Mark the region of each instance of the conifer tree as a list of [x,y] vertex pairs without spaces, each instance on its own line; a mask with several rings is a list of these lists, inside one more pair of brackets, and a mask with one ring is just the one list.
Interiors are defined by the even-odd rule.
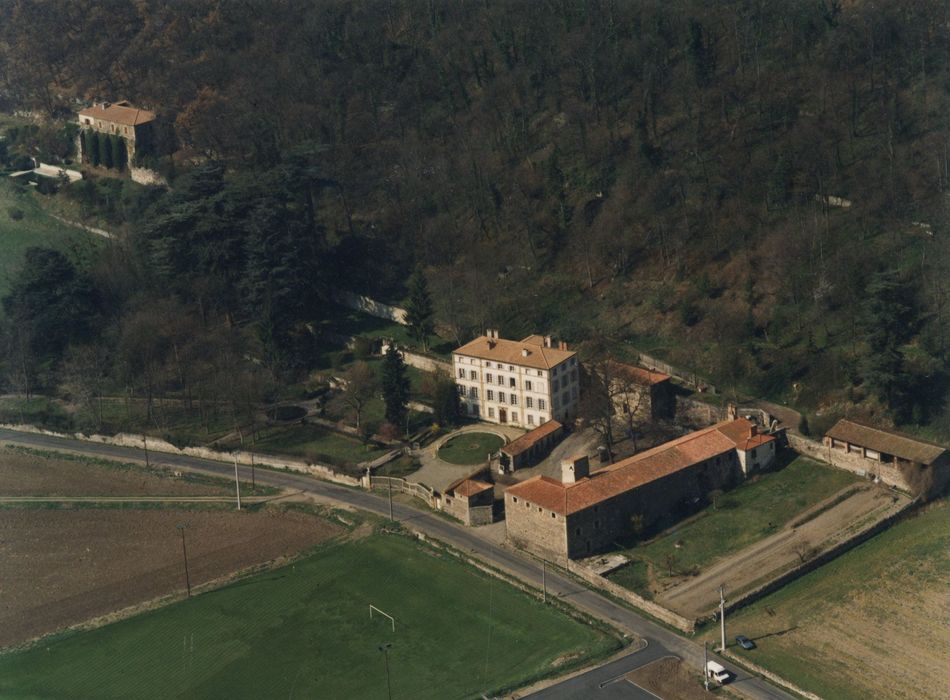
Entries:
[[404,425],[407,414],[407,407],[410,394],[410,386],[403,357],[391,340],[384,357],[382,372],[382,389],[385,406],[385,416],[387,421],[397,427]]
[[87,157],[93,166],[99,166],[101,160],[100,156],[99,135],[95,130],[90,130],[86,132],[87,136],[86,147]]
[[433,304],[426,277],[421,269],[417,269],[410,279],[409,284],[409,290],[410,294],[406,309],[406,319],[413,337],[422,344],[424,350],[428,351],[428,337],[434,333],[434,313]]

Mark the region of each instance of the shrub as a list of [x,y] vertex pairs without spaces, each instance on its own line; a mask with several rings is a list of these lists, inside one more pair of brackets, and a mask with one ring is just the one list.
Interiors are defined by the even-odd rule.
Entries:
[[14,221],[21,221],[24,217],[24,211],[16,207],[9,207],[8,210],[8,214],[10,218]]

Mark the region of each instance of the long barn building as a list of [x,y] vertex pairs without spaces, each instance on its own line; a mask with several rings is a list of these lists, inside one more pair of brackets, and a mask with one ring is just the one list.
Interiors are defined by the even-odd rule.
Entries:
[[647,528],[676,510],[689,507],[712,491],[736,484],[750,473],[768,467],[776,455],[775,437],[758,433],[756,425],[746,418],[722,422],[689,434],[594,472],[590,472],[588,459],[584,457],[562,462],[561,480],[544,476],[534,477],[505,490],[505,514],[508,539],[515,544],[551,558],[581,558],[611,548],[618,538],[630,533],[635,521],[638,527]]

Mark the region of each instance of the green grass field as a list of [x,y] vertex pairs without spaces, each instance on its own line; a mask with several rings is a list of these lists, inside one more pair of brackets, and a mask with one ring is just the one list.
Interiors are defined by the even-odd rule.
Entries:
[[475,464],[485,461],[488,453],[494,453],[504,444],[504,440],[500,437],[491,433],[465,432],[453,438],[444,444],[438,451],[438,457],[447,462],[460,465]]
[[[652,563],[657,578],[668,575],[667,556],[675,557],[674,573],[708,566],[723,557],[738,551],[775,531],[798,514],[857,480],[850,474],[799,456],[780,471],[764,474],[719,497],[716,507],[710,506],[681,526],[670,530],[657,538],[628,550],[626,554],[635,560]],[[640,593],[647,592],[645,577],[639,573],[625,572],[626,567],[607,577]]]
[[[421,352],[421,344],[410,335],[407,327],[401,324],[347,308],[339,305],[327,305],[328,319],[327,324],[335,333],[372,338],[394,339],[399,346]],[[429,354],[445,359],[449,358],[455,347],[452,343],[434,334],[429,340]]]
[[[4,697],[188,697],[387,698],[385,659],[378,646],[390,642],[389,660],[393,698],[477,698],[601,656],[619,647],[618,640],[439,551],[402,536],[377,534],[358,541],[333,543],[295,565],[272,571],[159,610],[88,632],[71,634],[0,658],[0,694]],[[368,616],[371,603],[396,617],[395,634],[386,618]]]
[[[0,177],[0,297],[4,296],[8,290],[12,278],[22,261],[24,251],[30,246],[44,246],[64,250],[74,247],[80,248],[97,246],[96,236],[69,226],[58,221],[45,212],[37,200],[38,195],[29,188],[21,190],[6,177]],[[13,208],[23,212],[23,218],[17,221],[12,218],[9,213]]]
[[[755,640],[759,648],[748,652],[734,646],[734,651],[823,697],[850,700],[870,698],[911,698],[935,700],[950,697],[950,502],[945,498],[918,516],[899,523],[833,561],[733,615],[728,621],[730,641],[735,634],[744,634]],[[715,629],[705,636],[717,639]]]

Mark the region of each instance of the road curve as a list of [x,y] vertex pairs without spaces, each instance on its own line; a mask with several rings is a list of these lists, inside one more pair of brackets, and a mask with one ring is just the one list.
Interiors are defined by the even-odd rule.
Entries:
[[[643,698],[643,691],[625,682],[603,683],[642,665],[645,661],[672,654],[698,669],[702,667],[703,651],[701,646],[674,633],[554,571],[548,570],[546,580],[548,594],[563,598],[579,609],[646,640],[647,648],[550,687],[536,694],[540,698]],[[501,548],[480,536],[477,529],[465,527],[402,503],[393,503],[393,516],[405,526],[446,543],[483,561],[537,588],[541,587],[542,570],[538,563],[527,555],[508,548]],[[306,475],[270,470],[258,467],[255,479],[262,484],[314,494],[387,517],[390,509],[388,501],[370,492],[318,480]],[[0,429],[0,441],[36,448],[65,451],[103,458],[127,461],[143,461],[143,453],[139,449],[56,437],[40,434]],[[751,675],[723,659],[710,654],[736,676],[730,687],[740,695],[757,700],[793,700],[793,696],[759,678]],[[186,468],[228,478],[234,474],[234,464],[174,454],[149,452],[152,465]]]

